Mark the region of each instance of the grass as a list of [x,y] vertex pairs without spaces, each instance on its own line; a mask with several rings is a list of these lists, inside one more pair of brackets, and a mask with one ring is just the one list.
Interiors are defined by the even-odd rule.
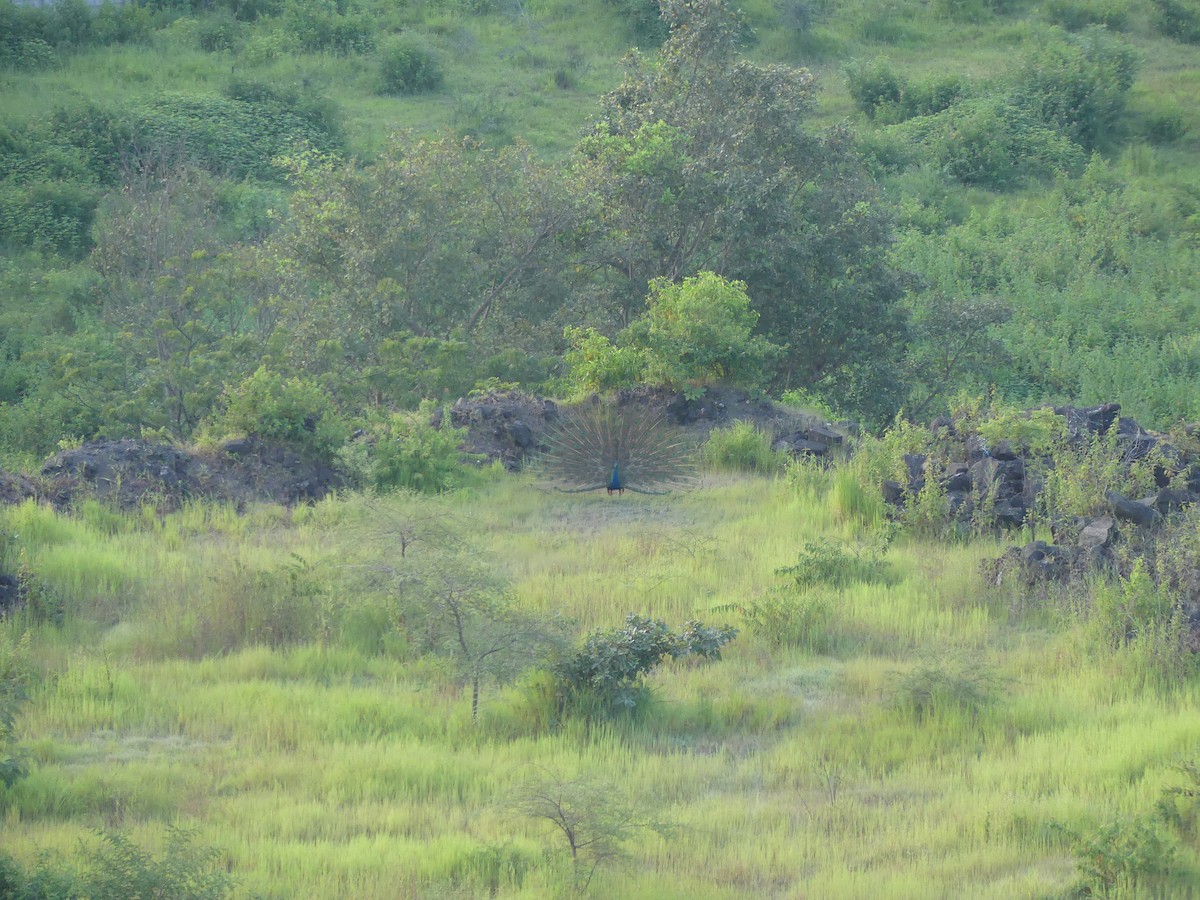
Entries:
[[[96,827],[120,828],[149,847],[161,846],[168,824],[195,827],[199,842],[217,847],[238,880],[237,896],[379,897],[449,894],[538,897],[569,894],[573,879],[561,833],[512,811],[524,783],[542,773],[581,779],[649,805],[673,831],[635,830],[621,860],[600,866],[589,890],[596,896],[1026,897],[1063,895],[1076,881],[1071,841],[1122,815],[1147,815],[1172,776],[1171,765],[1200,749],[1199,682],[1150,687],[1117,655],[1092,653],[1080,622],[1021,613],[980,584],[977,563],[1000,549],[990,541],[944,545],[903,537],[886,552],[890,578],[836,590],[838,640],[824,656],[781,646],[745,631],[713,665],[666,664],[655,675],[653,708],[638,720],[548,730],[535,727],[521,684],[485,690],[481,725],[471,725],[468,696],[447,667],[403,644],[366,646],[345,630],[346,609],[372,601],[347,570],[352,548],[386,540],[382,517],[449,523],[507,575],[523,608],[571,617],[580,633],[615,626],[629,611],[718,622],[710,608],[768,591],[807,540],[853,541],[858,532],[836,507],[832,476],[809,470],[801,481],[713,474],[693,493],[635,500],[545,493],[520,478],[437,499],[345,497],[302,512],[259,507],[242,520],[218,507],[193,506],[164,518],[86,512],[70,519],[28,505],[0,511],[0,531],[19,534],[18,550],[48,586],[72,598],[65,626],[31,626],[42,676],[19,724],[33,773],[0,798],[5,849],[28,863],[46,848],[72,854]],[[257,583],[257,591],[305,608],[304,627],[285,642],[204,629],[192,615],[209,603],[228,615],[246,598],[220,596],[238,565],[278,576],[297,557],[308,560],[314,590],[280,576]],[[959,693],[917,715],[902,699],[921,676]],[[1166,886],[1182,897],[1199,860],[1184,846]],[[990,674],[991,690],[973,692],[976,671]]]

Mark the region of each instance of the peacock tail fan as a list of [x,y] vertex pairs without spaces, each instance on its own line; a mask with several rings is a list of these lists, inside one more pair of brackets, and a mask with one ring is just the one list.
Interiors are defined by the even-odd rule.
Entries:
[[694,447],[683,432],[668,425],[663,414],[641,407],[592,404],[564,412],[557,427],[546,437],[542,463],[543,472],[561,490],[575,492],[604,489],[633,491],[639,493],[664,493],[689,486],[695,477],[696,464]]

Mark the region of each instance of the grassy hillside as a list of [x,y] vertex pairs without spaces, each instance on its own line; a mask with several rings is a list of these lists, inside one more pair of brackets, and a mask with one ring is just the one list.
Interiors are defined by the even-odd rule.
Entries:
[[[236,876],[235,896],[549,896],[569,893],[600,856],[589,890],[596,896],[1048,897],[1112,879],[1113,896],[1192,896],[1200,863],[1190,826],[1170,833],[1155,814],[1168,789],[1191,784],[1176,766],[1194,756],[1200,737],[1195,679],[1165,683],[1134,649],[1114,652],[1097,637],[1095,615],[1065,595],[1039,599],[984,585],[978,563],[999,550],[995,543],[949,544],[904,537],[876,558],[874,532],[839,515],[828,473],[800,468],[784,480],[710,475],[694,493],[656,499],[559,496],[510,478],[442,499],[337,500],[290,512],[265,507],[245,517],[199,507],[165,517],[115,515],[93,505],[71,520],[27,505],[0,512],[13,553],[38,572],[42,591],[62,608],[63,625],[31,629],[38,680],[19,728],[33,755],[33,772],[5,795],[5,848],[30,866],[40,849],[76,854],[95,829],[118,829],[150,849],[160,847],[167,824],[189,828]],[[445,657],[419,654],[402,628],[403,587],[372,588],[360,569],[374,559],[415,566],[447,538],[446,525],[471,542],[471,554],[508,579],[520,608],[541,617],[566,616],[577,634],[614,626],[631,610],[666,620],[736,621],[744,629],[717,663],[664,665],[652,678],[652,701],[634,716],[548,727],[536,677],[505,688],[485,683],[480,723],[470,721],[468,692]],[[789,588],[777,569],[803,562],[821,540],[860,554],[800,589],[795,633],[755,629],[728,608]],[[585,848],[574,872],[564,834],[529,810],[544,792],[584,807],[580,831],[611,837],[613,855]],[[406,522],[430,535],[397,561],[395,534]],[[1089,870],[1090,845],[1114,859]],[[634,809],[624,826],[606,817]]]

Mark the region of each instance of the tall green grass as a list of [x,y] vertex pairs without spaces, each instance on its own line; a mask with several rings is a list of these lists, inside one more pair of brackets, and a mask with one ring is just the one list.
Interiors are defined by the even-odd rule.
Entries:
[[[1120,816],[1150,816],[1177,763],[1200,749],[1199,684],[1194,675],[1167,684],[1142,679],[1137,655],[1093,653],[1088,623],[1016,608],[981,584],[978,563],[1000,551],[990,540],[949,545],[902,537],[884,555],[888,578],[823,586],[834,611],[819,653],[744,630],[718,664],[667,663],[654,673],[650,709],[632,719],[548,728],[531,713],[527,684],[486,690],[479,724],[471,724],[468,692],[451,667],[404,641],[386,589],[361,580],[359,566],[374,553],[396,556],[397,521],[425,529],[430,541],[467,540],[507,580],[523,609],[569,617],[579,635],[619,624],[628,612],[738,624],[733,614],[711,611],[773,591],[809,541],[863,541],[874,526],[870,517],[848,516],[835,472],[814,468],[784,481],[715,474],[687,494],[639,498],[552,494],[519,477],[439,498],[339,498],[306,510],[251,509],[243,519],[219,507],[194,506],[163,517],[88,507],[72,518],[30,505],[0,511],[0,529],[37,577],[72,599],[62,626],[7,621],[4,628],[30,629],[43,674],[19,723],[33,771],[0,799],[5,849],[27,864],[43,849],[72,854],[95,828],[116,828],[150,848],[161,847],[168,824],[194,827],[198,844],[217,847],[238,880],[237,896],[565,895],[574,882],[566,843],[550,825],[517,813],[526,784],[547,777],[578,779],[647,804],[668,832],[633,829],[619,857],[600,866],[588,891],[595,896],[1029,897],[1062,894],[1078,882],[1075,846]],[[1155,883],[1170,896],[1188,896],[1199,863],[1195,849],[1181,842],[1172,870]],[[405,554],[430,552],[418,539]]]

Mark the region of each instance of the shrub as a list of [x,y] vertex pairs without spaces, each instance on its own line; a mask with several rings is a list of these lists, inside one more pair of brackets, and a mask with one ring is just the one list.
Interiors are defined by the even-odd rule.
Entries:
[[567,381],[576,395],[613,391],[636,386],[646,378],[646,358],[643,350],[631,347],[617,347],[606,337],[593,328],[580,328],[568,326],[563,333],[570,346],[563,357],[567,367]]
[[854,60],[847,64],[844,70],[848,89],[857,106],[869,118],[873,120],[881,107],[900,104],[906,83],[894,70],[890,61],[883,57],[878,57],[866,63]]
[[1185,43],[1193,44],[1200,43],[1200,4],[1192,0],[1154,0],[1156,15],[1156,26],[1162,34]]
[[95,216],[99,196],[92,187],[68,182],[41,182],[25,186],[0,181],[0,242],[51,254],[79,255],[89,247],[91,226]]
[[1126,0],[1048,0],[1042,7],[1042,12],[1047,20],[1072,32],[1079,31],[1090,25],[1100,25],[1112,31],[1125,31],[1129,23],[1129,9]]
[[1040,123],[1022,111],[997,98],[962,101],[931,119],[922,119],[905,126],[924,145],[944,174],[962,183],[1001,190],[1017,187],[1029,178],[1048,178],[1060,172],[1075,172],[1082,169],[1086,160],[1077,146],[1057,131]]
[[18,640],[12,639],[9,629],[0,629],[0,783],[7,789],[26,774],[24,757],[16,750],[15,743],[17,715],[27,699],[27,689],[32,674],[29,637],[26,633]]
[[764,381],[768,362],[779,349],[764,338],[751,334],[760,317],[752,307],[744,282],[728,280],[711,272],[702,272],[677,284],[663,277],[651,281],[646,313],[629,325],[626,336],[628,345],[644,350],[646,362],[646,376],[650,381],[676,387],[699,386],[726,379],[742,386],[758,386]]
[[701,456],[706,465],[717,470],[751,472],[763,474],[778,474],[785,469],[790,459],[788,452],[772,450],[771,436],[750,423],[742,421],[725,428],[713,430],[701,449]]
[[753,600],[725,605],[713,610],[719,613],[733,612],[738,614],[749,631],[773,647],[800,647],[812,653],[828,652],[831,645],[829,629],[835,618],[836,608],[833,595],[827,592],[780,589],[771,591]]
[[845,587],[853,583],[872,582],[886,579],[888,570],[887,564],[883,557],[891,541],[892,531],[879,534],[871,543],[851,549],[824,539],[806,543],[798,556],[795,564],[777,569],[775,574],[789,578],[797,588],[806,588],[821,584],[837,587]]
[[669,32],[667,24],[662,18],[660,0],[608,0],[609,4],[619,11],[621,19],[629,25],[633,38],[638,45],[655,48],[665,40]]
[[439,493],[462,486],[470,476],[463,464],[463,455],[459,448],[466,436],[466,429],[451,428],[447,422],[441,428],[428,424],[428,410],[414,414],[393,414],[368,426],[368,440],[355,442],[338,453],[340,462],[362,486],[382,491],[401,488],[428,494]]
[[1158,892],[1148,886],[1169,872],[1174,860],[1175,848],[1153,822],[1146,819],[1120,818],[1103,826],[1093,833],[1077,841],[1074,850],[1078,868],[1089,888],[1098,888],[1102,896],[1109,896],[1113,888],[1123,888],[1130,891],[1132,896],[1143,896],[1138,886],[1147,889],[1145,896],[1158,896]]
[[236,178],[247,176],[279,180],[283,174],[274,161],[300,145],[322,150],[333,150],[341,143],[331,108],[322,101],[237,80],[230,85],[231,96],[164,94],[135,102],[127,115],[133,140],[137,146],[180,153],[208,171]]
[[1038,120],[1058,130],[1086,149],[1093,149],[1101,139],[1112,136],[1124,111],[1128,92],[1133,83],[1137,67],[1137,58],[1134,50],[1099,26],[1090,26],[1078,35],[1064,35],[1060,40],[1046,40],[1028,55],[1014,85],[1014,101]]
[[197,38],[200,48],[207,52],[234,51],[243,43],[245,27],[230,12],[221,12],[206,17],[200,22],[197,31]]
[[581,649],[559,661],[553,668],[559,709],[606,715],[620,709],[633,710],[645,699],[644,678],[665,659],[695,656],[705,660],[719,660],[721,648],[737,635],[736,628],[707,626],[695,621],[686,622],[677,632],[672,632],[664,621],[630,613],[622,628],[591,635]]
[[369,16],[360,14],[343,14],[334,0],[291,0],[284,15],[284,28],[302,51],[315,53],[320,52],[329,52],[341,55],[370,52],[375,46],[376,24]]
[[894,676],[893,704],[896,709],[919,723],[950,714],[963,715],[973,720],[997,699],[1002,682],[991,667],[976,660],[950,659],[942,661],[927,661],[910,672]]
[[77,869],[43,852],[34,871],[26,871],[11,858],[0,854],[0,896],[36,900],[49,900],[53,898],[86,897],[90,900],[125,900],[132,897],[170,897],[176,900],[219,900],[230,895],[233,880],[221,867],[218,851],[194,846],[190,832],[172,828],[162,857],[157,859],[119,832],[101,832],[99,845],[89,850],[82,869]]
[[380,93],[395,95],[410,95],[434,90],[440,87],[444,78],[444,66],[440,55],[424,41],[418,38],[400,37],[384,47],[380,55]]
[[319,458],[331,459],[335,451],[344,443],[348,430],[344,422],[337,413],[328,394],[316,383],[300,377],[288,378],[262,367],[236,387],[227,389],[224,396],[224,406],[208,424],[206,431],[213,436],[251,435],[291,444]]

